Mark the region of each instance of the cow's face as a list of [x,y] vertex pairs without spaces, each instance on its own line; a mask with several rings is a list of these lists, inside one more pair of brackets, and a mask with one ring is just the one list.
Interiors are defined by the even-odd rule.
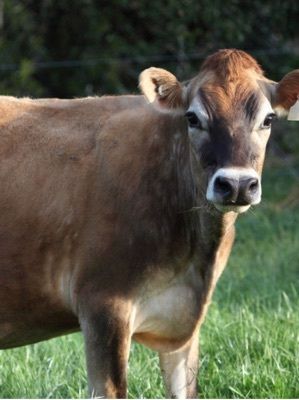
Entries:
[[219,52],[206,60],[198,77],[191,81],[187,90],[188,106],[186,115],[190,137],[201,167],[205,174],[207,200],[215,205],[221,211],[233,210],[240,212],[247,210],[251,205],[258,204],[261,199],[261,175],[266,146],[270,133],[272,120],[276,116],[262,84],[263,75],[257,63],[246,54],[230,52]]
[[[252,205],[258,204],[261,199],[261,176],[267,142],[269,138],[272,121],[276,116],[277,110],[283,109],[287,111],[295,102],[299,93],[299,71],[297,70],[288,75],[277,85],[264,77],[262,71],[254,59],[242,51],[230,50],[223,50],[213,55],[206,60],[198,76],[184,86],[179,84],[175,77],[163,70],[155,69],[146,70],[141,77],[141,86],[148,98],[160,107],[184,114],[188,125],[188,131],[192,145],[195,158],[200,171],[201,179],[207,200],[222,212],[230,211],[244,212]],[[292,82],[290,86],[290,76]]]

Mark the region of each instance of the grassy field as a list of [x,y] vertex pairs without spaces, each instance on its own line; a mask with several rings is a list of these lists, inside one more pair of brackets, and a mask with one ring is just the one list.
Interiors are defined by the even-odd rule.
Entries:
[[[299,398],[299,200],[298,183],[293,170],[272,163],[268,166],[264,175],[264,199],[262,205],[239,218],[237,240],[227,268],[219,283],[204,325],[201,332],[201,345],[200,396],[204,398]],[[87,387],[82,339],[79,333],[69,336],[30,346],[1,352],[0,375],[0,398],[81,398],[87,396]],[[134,344],[131,353],[129,375],[129,398],[161,398],[164,393],[156,354]]]

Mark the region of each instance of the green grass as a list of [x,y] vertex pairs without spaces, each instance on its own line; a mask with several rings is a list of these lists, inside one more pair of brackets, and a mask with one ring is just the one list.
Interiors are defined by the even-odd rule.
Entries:
[[[299,206],[292,202],[292,207],[280,207],[288,193],[298,182],[289,168],[285,170],[273,164],[264,175],[264,200],[261,206],[239,218],[237,240],[227,268],[219,283],[201,333],[201,368],[199,376],[200,396],[206,398],[299,398]],[[81,335],[75,334],[30,346],[1,352],[0,375],[0,396],[6,398],[81,398],[87,396],[87,387],[83,346]],[[132,347],[129,371],[129,398],[158,398],[163,397],[164,392],[156,354],[138,345]]]

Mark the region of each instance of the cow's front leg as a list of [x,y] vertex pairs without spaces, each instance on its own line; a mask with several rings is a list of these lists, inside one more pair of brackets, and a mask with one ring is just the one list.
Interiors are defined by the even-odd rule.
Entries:
[[175,352],[159,353],[160,361],[160,365],[166,389],[166,398],[178,398],[182,399],[187,398],[197,398],[198,394],[197,381],[198,368],[199,364],[198,349],[198,332],[196,331],[191,340],[183,348],[176,351]]
[[112,309],[107,308],[91,315],[85,316],[81,324],[85,342],[87,367],[90,395],[93,397],[116,398],[126,398],[127,394],[127,366],[131,341],[131,335],[129,327],[128,310]]

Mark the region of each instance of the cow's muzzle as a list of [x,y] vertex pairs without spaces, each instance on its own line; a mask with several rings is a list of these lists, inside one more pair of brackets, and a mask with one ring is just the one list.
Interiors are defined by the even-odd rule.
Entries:
[[260,178],[256,172],[252,169],[238,168],[221,168],[214,173],[209,182],[206,196],[208,201],[212,202],[216,208],[223,212],[227,211],[244,212],[252,205],[258,204],[261,199],[261,187]]

